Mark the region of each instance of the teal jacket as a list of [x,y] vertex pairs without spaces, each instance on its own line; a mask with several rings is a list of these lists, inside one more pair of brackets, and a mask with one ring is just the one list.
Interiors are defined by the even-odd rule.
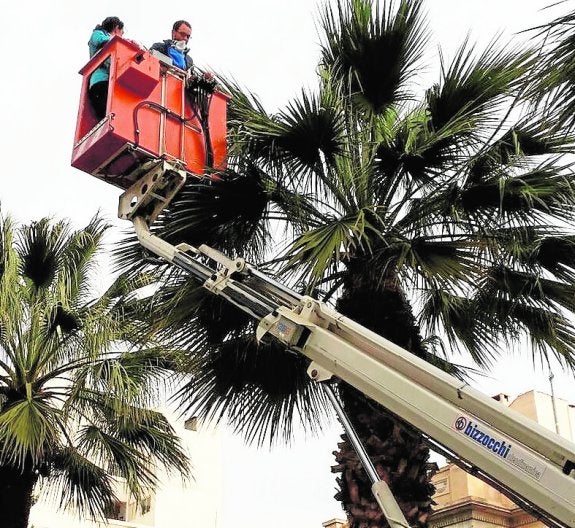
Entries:
[[[92,34],[88,43],[90,58],[91,58],[112,38],[111,34],[102,29],[95,29]],[[91,87],[98,82],[107,81],[109,78],[109,72],[110,62],[109,59],[93,72],[90,78],[89,87]]]

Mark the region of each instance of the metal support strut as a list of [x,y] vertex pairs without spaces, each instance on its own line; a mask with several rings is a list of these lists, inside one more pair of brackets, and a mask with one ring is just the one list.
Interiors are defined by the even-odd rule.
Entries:
[[347,416],[331,384],[328,382],[322,384],[347,435],[356,453],[372,484],[372,492],[391,528],[410,528],[395,498],[386,482],[380,479],[375,468],[363,446],[353,426]]

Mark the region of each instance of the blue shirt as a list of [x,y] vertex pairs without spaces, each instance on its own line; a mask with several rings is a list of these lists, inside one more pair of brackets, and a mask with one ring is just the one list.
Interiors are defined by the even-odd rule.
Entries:
[[169,57],[173,60],[173,64],[178,67],[185,70],[186,68],[186,63],[184,53],[171,45],[168,49],[168,53]]
[[[102,29],[95,29],[92,34],[88,43],[90,56],[91,59],[112,37],[110,33]],[[110,61],[108,59],[99,67],[93,72],[90,78],[89,87],[91,87],[96,83],[109,80],[109,73]]]

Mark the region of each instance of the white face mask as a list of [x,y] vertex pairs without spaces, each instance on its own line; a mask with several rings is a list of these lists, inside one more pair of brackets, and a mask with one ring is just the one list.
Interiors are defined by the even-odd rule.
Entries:
[[186,43],[184,40],[180,40],[178,41],[174,41],[173,44],[175,48],[182,52],[186,52],[187,50]]

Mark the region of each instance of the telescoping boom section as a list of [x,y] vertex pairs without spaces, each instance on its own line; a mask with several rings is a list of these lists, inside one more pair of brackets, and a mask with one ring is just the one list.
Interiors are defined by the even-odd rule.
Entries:
[[[176,194],[188,175],[201,178],[225,166],[226,95],[217,90],[190,96],[189,81],[185,73],[135,45],[115,36],[81,71],[83,82],[72,160],[72,166],[125,190],[120,198],[119,217],[133,221],[139,242],[151,252],[187,272],[207,289],[258,320],[257,339],[276,339],[288,348],[309,358],[308,376],[324,385],[337,412],[338,403],[329,381],[335,376],[347,382],[419,430],[430,445],[467,470],[502,491],[520,506],[550,526],[575,528],[575,445],[506,407],[342,315],[318,300],[298,294],[239,258],[232,259],[207,246],[171,245],[150,232],[150,225]],[[106,118],[97,121],[87,99],[88,79],[96,67],[107,59],[110,69],[110,84]],[[365,456],[359,456],[373,482],[372,490],[392,528],[409,528],[399,507]]]

